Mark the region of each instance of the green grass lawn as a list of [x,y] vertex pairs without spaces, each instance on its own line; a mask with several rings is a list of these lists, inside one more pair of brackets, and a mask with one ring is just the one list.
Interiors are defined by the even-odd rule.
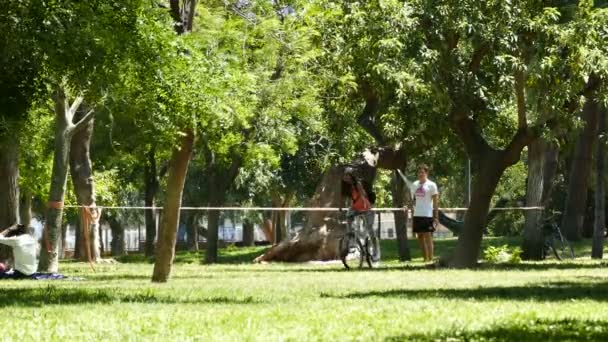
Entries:
[[[418,259],[410,263],[397,263],[393,242],[387,241],[383,246],[385,262],[380,270],[346,271],[339,264],[319,265],[291,265],[285,264],[253,265],[248,262],[263,250],[259,248],[240,249],[229,248],[222,251],[222,265],[205,266],[198,264],[201,256],[191,253],[180,254],[170,282],[162,285],[149,283],[153,265],[139,256],[130,256],[118,264],[97,266],[93,273],[85,263],[62,263],[62,273],[87,279],[82,281],[0,281],[0,304],[3,314],[3,340],[125,341],[130,340],[239,340],[272,341],[417,340],[608,340],[608,280],[604,263],[588,260],[589,243],[577,245],[578,260],[567,262],[524,263],[517,265],[483,265],[477,270],[437,270],[428,268]],[[487,239],[486,244],[518,244],[517,239]],[[454,246],[454,239],[437,242],[439,252]]]

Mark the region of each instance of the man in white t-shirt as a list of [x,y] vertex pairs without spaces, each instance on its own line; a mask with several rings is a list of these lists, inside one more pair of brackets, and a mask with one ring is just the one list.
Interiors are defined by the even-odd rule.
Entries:
[[410,187],[410,192],[414,201],[413,218],[413,231],[417,236],[418,241],[423,254],[424,262],[433,260],[434,249],[432,235],[438,222],[438,204],[439,192],[436,184],[428,179],[429,169],[427,165],[422,164],[417,169],[418,180],[412,183]]
[[0,244],[6,245],[12,247],[14,259],[14,265],[13,269],[0,271],[0,279],[12,278],[13,279],[25,278],[29,277],[36,272],[37,264],[36,256],[37,246],[36,240],[27,232],[27,228],[23,225],[15,225],[1,232],[0,233]]

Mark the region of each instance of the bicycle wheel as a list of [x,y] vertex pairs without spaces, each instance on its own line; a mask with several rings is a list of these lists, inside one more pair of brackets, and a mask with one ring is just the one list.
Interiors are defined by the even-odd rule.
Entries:
[[572,247],[566,239],[561,236],[553,240],[552,248],[555,255],[558,260],[569,259],[574,259],[574,252]]
[[354,233],[348,233],[340,239],[339,245],[340,257],[342,262],[346,269],[349,269],[358,265],[361,268],[363,264],[364,252],[364,248],[361,242],[356,237]]

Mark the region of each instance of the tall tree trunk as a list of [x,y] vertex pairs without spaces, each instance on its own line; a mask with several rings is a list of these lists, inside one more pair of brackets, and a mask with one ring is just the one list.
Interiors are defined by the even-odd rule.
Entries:
[[[90,120],[81,130],[75,133],[71,141],[70,152],[70,173],[76,196],[78,205],[90,207],[89,209],[79,209],[79,223],[75,226],[77,230],[87,229],[87,237],[80,231],[76,236],[77,238],[76,243],[79,247],[79,252],[78,259],[82,261],[98,262],[101,258],[98,231],[100,211],[96,207],[96,201],[94,181],[90,156],[90,145],[94,128],[94,120]],[[74,119],[78,121],[82,119],[85,113],[82,109],[75,114]]]
[[[239,172],[242,163],[241,156],[237,154],[233,155],[233,159],[231,165],[227,168],[218,165],[213,163],[214,158],[209,156],[210,152],[207,151],[209,162],[207,168],[209,174],[207,182],[208,186],[209,204],[213,207],[221,206],[225,204],[226,194],[231,187]],[[205,258],[205,263],[212,264],[218,262],[218,254],[219,222],[220,212],[216,210],[208,212],[207,248]]]
[[182,199],[183,190],[189,164],[192,154],[194,143],[194,133],[192,129],[188,129],[180,140],[179,147],[174,149],[171,158],[167,183],[166,199],[163,211],[157,247],[156,259],[152,279],[153,282],[167,282],[170,276],[172,266],[175,253],[175,249]]
[[20,197],[20,203],[19,208],[21,225],[22,224],[27,227],[31,230],[32,216],[32,194],[28,191],[22,191]]
[[471,200],[470,206],[465,216],[463,231],[459,234],[458,241],[453,257],[449,262],[449,266],[460,268],[475,266],[479,257],[483,232],[487,224],[488,212],[490,208],[491,199],[500,179],[506,168],[503,158],[503,153],[492,151],[481,156],[480,161],[480,168],[473,182]]
[[[205,263],[210,264],[216,263],[218,260],[219,235],[220,211],[216,210],[212,210],[208,212],[207,247],[205,257]],[[209,204],[213,207],[218,207],[224,205],[226,194],[234,178],[230,177],[230,179],[222,179],[227,176],[218,176],[226,173],[218,170],[214,170],[209,177]]]
[[605,107],[600,110],[598,126],[599,136],[597,146],[596,169],[596,181],[595,204],[595,220],[592,251],[592,258],[599,259],[603,258],[604,239],[606,218],[605,216],[606,204],[605,195],[605,139],[603,139],[606,132],[606,109]]
[[[273,220],[274,244],[278,244],[285,239],[288,238],[288,232],[286,224],[286,217],[287,211],[273,211]],[[291,200],[293,196],[293,193],[289,192],[286,193],[284,198],[277,194],[273,194],[272,202],[275,207],[284,208],[288,207]]]
[[[148,153],[148,161],[146,165],[144,174],[145,190],[145,207],[154,207],[157,193],[158,192],[159,184],[155,152],[155,148],[153,146]],[[156,218],[156,213],[154,209],[146,209],[145,212],[145,255],[150,256],[154,255],[155,248],[154,247],[154,241],[156,238],[157,223]]]
[[542,204],[546,207],[550,205],[555,182],[555,178],[557,174],[559,161],[559,151],[558,147],[554,144],[548,144],[548,145],[545,151],[544,164],[544,178],[543,195]]
[[[217,210],[212,210],[208,212],[208,226],[206,240],[207,238],[207,244],[205,256],[205,263],[210,264],[216,263],[218,260],[219,229],[219,224],[220,212]],[[211,206],[218,206],[217,202],[218,203],[223,202],[218,200],[213,200],[209,202]]]
[[188,215],[188,219],[186,221],[187,235],[187,239],[188,249],[192,251],[199,251],[198,244],[198,238],[199,218],[199,214],[193,212]]
[[43,244],[40,255],[38,270],[44,272],[58,272],[58,260],[59,252],[58,248],[61,231],[63,215],[63,204],[65,195],[69,164],[69,156],[71,140],[74,134],[81,129],[92,119],[92,111],[88,113],[78,123],[73,123],[73,119],[76,111],[82,101],[81,97],[77,98],[70,107],[64,91],[60,86],[54,98],[55,104],[55,130],[54,157],[46,218],[46,224],[43,234]]
[[592,99],[588,99],[583,108],[583,118],[585,126],[579,135],[577,140],[569,178],[567,196],[562,224],[563,232],[567,239],[572,240],[580,240],[582,227],[586,209],[589,182],[591,171],[593,147],[597,134],[597,123],[599,108],[598,103]]
[[[292,239],[284,241],[271,248],[262,255],[256,258],[255,262],[269,262],[273,261],[294,262],[300,262],[314,260],[332,260],[337,258],[338,239],[344,235],[344,226],[340,223],[343,219],[343,213],[324,211],[316,211],[307,213],[306,226]],[[377,169],[383,169],[394,170],[405,165],[405,155],[403,150],[390,148],[379,148],[372,153],[368,150],[362,153],[352,164],[355,168],[357,175],[372,185],[376,176]],[[325,207],[344,208],[346,203],[341,191],[341,181],[344,174],[344,165],[332,167],[324,174],[323,178],[316,188],[316,192],[308,205],[312,207]]]
[[108,220],[112,235],[112,239],[110,244],[111,248],[111,256],[123,256],[127,254],[126,248],[125,233],[124,225],[121,222],[117,217],[112,216]]
[[62,225],[61,232],[60,254],[60,259],[65,259],[66,257],[67,243],[67,236],[69,224],[67,223]]
[[[0,231],[19,222],[19,189],[18,185],[19,171],[18,167],[19,159],[19,150],[18,145],[14,138],[7,134],[7,135],[0,137]],[[0,246],[0,258],[5,259],[11,257],[11,247]]]
[[252,221],[246,218],[243,222],[243,246],[247,247],[254,246],[255,243],[254,238],[254,225]]
[[[542,204],[544,189],[545,173],[544,168],[547,144],[541,137],[529,145],[528,156],[528,172],[526,196],[526,206],[530,207],[535,206],[541,206]],[[543,240],[542,231],[540,223],[543,212],[540,210],[530,210],[525,212],[525,221],[523,233],[523,258],[527,260],[541,260],[542,256]]]
[[[403,211],[398,211],[394,213],[394,218],[398,249],[399,257],[400,261],[411,261],[411,256],[409,248],[407,232],[407,226],[409,211],[405,210]],[[393,207],[398,208],[404,208],[406,203],[406,197],[409,192],[404,182],[398,174],[397,171],[393,171],[391,187]]]

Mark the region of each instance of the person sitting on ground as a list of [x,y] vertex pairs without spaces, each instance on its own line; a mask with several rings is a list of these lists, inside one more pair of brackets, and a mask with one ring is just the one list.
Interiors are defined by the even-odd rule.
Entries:
[[10,270],[6,270],[6,268],[0,272],[0,279],[13,278],[11,279],[27,278],[34,274],[37,268],[37,262],[36,258],[37,244],[36,240],[28,233],[27,228],[23,225],[15,225],[0,232],[0,244],[11,246],[14,258],[14,268]]
[[374,231],[374,214],[371,210],[373,202],[373,194],[368,194],[365,189],[361,181],[355,177],[353,168],[347,167],[344,172],[342,188],[342,194],[347,197],[350,197],[352,203],[347,215],[347,219],[350,226],[353,223],[355,216],[360,215],[364,218],[365,226],[371,239],[372,247],[372,261],[376,266],[380,261],[380,248],[378,238]]

